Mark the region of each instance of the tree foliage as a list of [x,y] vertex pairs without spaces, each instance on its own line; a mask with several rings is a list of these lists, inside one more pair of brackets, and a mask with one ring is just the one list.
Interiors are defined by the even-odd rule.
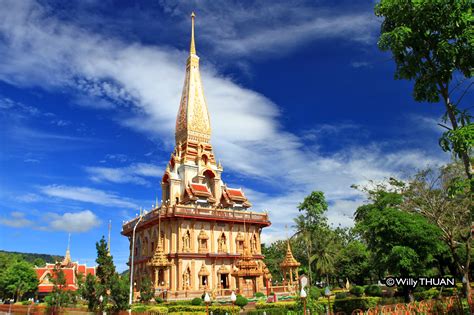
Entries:
[[[378,44],[380,49],[391,52],[396,65],[395,78],[400,79],[414,80],[413,96],[416,101],[438,102],[443,101],[446,113],[443,119],[445,123],[449,121],[451,125],[441,138],[439,143],[444,151],[453,151],[463,162],[465,172],[473,194],[474,184],[472,173],[472,164],[469,156],[474,144],[474,129],[469,112],[460,108],[460,102],[471,87],[473,83],[466,80],[473,75],[474,53],[474,34],[472,8],[472,0],[381,0],[375,7],[375,15],[384,18],[381,28],[381,34]],[[456,101],[452,100],[456,92],[459,92]],[[451,81],[456,76],[456,84]]]
[[[26,293],[32,293],[36,291],[38,286],[38,280],[35,272],[32,266],[28,263],[22,260],[17,261],[14,257],[10,265],[6,265],[4,271],[0,273],[0,289],[4,295],[4,297],[13,297],[18,301],[22,299],[23,295]],[[6,261],[11,261],[7,257]]]
[[154,290],[152,282],[150,278],[148,277],[144,277],[140,284],[140,298],[142,302],[147,303],[153,298],[154,294]]

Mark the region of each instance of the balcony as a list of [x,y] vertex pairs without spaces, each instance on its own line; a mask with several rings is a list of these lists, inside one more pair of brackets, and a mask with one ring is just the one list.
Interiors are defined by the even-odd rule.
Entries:
[[[219,209],[210,207],[204,207],[181,205],[176,205],[172,206],[161,206],[161,208],[157,208],[145,214],[144,215],[140,225],[145,225],[158,220],[158,214],[161,213],[161,220],[166,220],[172,218],[184,218],[233,222],[247,222],[250,224],[258,224],[264,226],[270,226],[269,218],[267,213],[260,213],[249,211],[223,209]],[[139,217],[136,218],[124,223],[122,227],[122,234],[126,235],[131,232],[131,231]]]

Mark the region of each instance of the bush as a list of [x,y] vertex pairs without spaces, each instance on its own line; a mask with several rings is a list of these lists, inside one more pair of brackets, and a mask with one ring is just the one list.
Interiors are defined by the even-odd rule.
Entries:
[[348,297],[348,296],[347,292],[337,292],[335,295],[335,299],[344,299]]
[[271,308],[265,309],[266,308],[262,309],[251,310],[246,313],[249,315],[265,315],[263,314],[270,315],[284,315],[288,314],[288,311],[284,309],[275,308]]
[[[168,312],[170,313],[174,313],[189,312],[193,313],[202,312],[206,312],[206,306],[182,305],[172,305],[168,307]],[[226,313],[229,315],[235,315],[239,314],[240,310],[240,307],[234,306],[217,306],[211,305],[213,306],[209,306],[209,312],[211,312],[215,315],[225,315]]]
[[243,295],[237,295],[237,298],[235,304],[240,307],[242,308],[246,306],[248,304],[248,300],[247,298],[242,296]]
[[141,313],[147,311],[149,307],[146,306],[141,304],[135,304],[131,306],[132,312],[134,312]]
[[377,285],[370,285],[365,288],[365,292],[366,296],[371,296],[380,297],[382,296],[382,292],[381,288]]
[[362,296],[364,293],[364,288],[361,286],[354,286],[350,289],[350,293],[358,297],[362,297]]
[[258,298],[265,297],[266,295],[264,293],[260,292],[256,292],[255,297]]
[[344,312],[347,314],[351,314],[353,310],[359,309],[365,311],[370,308],[374,307],[381,301],[381,297],[364,297],[360,298],[351,298],[335,300],[333,307],[335,313],[340,312]]
[[168,315],[207,315],[205,311],[203,312],[180,312],[168,313]]
[[192,305],[197,306],[202,305],[203,301],[201,298],[195,297],[197,298],[192,299],[191,304]]
[[168,314],[168,308],[161,306],[153,306],[149,308],[147,310],[150,315],[163,315]]
[[279,302],[271,303],[257,302],[255,305],[257,310],[262,309],[279,309],[292,310],[296,310],[297,308],[297,303],[293,301],[291,302]]
[[155,301],[157,304],[161,304],[165,301],[160,297],[156,297],[155,300]]
[[435,298],[438,296],[440,292],[437,289],[433,288],[428,290],[420,292],[414,292],[414,294],[413,294],[416,301],[427,300]]
[[316,300],[320,297],[322,296],[322,294],[321,289],[318,288],[314,286],[309,288],[309,297]]
[[21,305],[31,305],[32,303],[32,301],[23,301],[22,300]]

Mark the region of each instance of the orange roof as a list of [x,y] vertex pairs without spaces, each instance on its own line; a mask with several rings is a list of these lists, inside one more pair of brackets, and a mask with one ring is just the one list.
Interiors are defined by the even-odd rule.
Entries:
[[193,189],[194,190],[202,192],[208,192],[209,194],[209,191],[206,185],[201,184],[197,184],[193,183],[191,185]]
[[243,192],[239,189],[227,188],[227,191],[229,195],[235,196],[244,197],[243,194]]

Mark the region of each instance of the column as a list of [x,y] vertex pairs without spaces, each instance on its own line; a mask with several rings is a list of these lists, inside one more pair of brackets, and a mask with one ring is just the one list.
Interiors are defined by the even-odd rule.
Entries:
[[181,231],[182,233],[181,226],[181,220],[177,220],[177,229],[176,246],[176,252],[180,252],[182,251],[182,247],[180,239],[181,239]]
[[169,277],[170,285],[170,289],[173,291],[177,291],[177,281],[176,274],[177,276],[176,263],[176,259],[173,259],[173,263],[170,269],[170,279]]
[[190,245],[190,250],[192,253],[196,253],[197,251],[195,245],[196,241],[195,234],[195,222],[193,219],[191,222],[191,233],[190,238],[191,236]]
[[215,253],[215,243],[214,238],[215,240],[214,233],[214,223],[211,223],[210,227],[211,227],[210,231],[211,231],[210,243],[211,241],[210,251],[211,253]]
[[229,226],[229,243],[230,241],[229,248],[229,253],[232,254],[234,253],[234,242],[235,244],[233,237],[232,232],[234,224],[232,223],[230,223]]
[[196,260],[192,259],[191,263],[191,267],[190,284],[191,290],[196,290],[200,289],[196,286],[195,287],[196,282],[195,279],[198,273],[195,269],[195,261]]
[[178,267],[177,278],[178,286],[177,291],[182,290],[183,286],[182,281],[182,272],[183,274],[182,265],[182,259],[178,259]]

